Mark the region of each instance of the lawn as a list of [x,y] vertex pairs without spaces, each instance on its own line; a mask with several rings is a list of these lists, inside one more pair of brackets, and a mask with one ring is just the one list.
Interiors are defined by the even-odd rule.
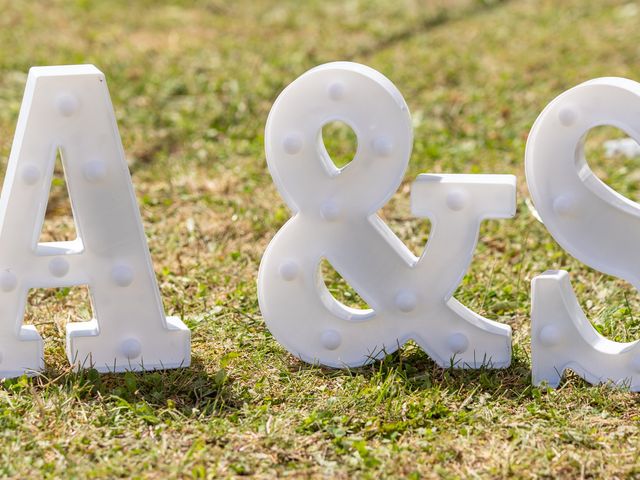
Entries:
[[[33,65],[93,63],[106,74],[167,314],[180,316],[192,331],[192,367],[183,370],[99,375],[93,371],[71,372],[64,353],[65,323],[92,318],[86,288],[32,290],[24,322],[37,325],[45,340],[46,371],[38,377],[6,380],[0,388],[0,475],[17,478],[183,478],[237,477],[358,478],[619,478],[640,475],[640,402],[637,393],[591,386],[569,373],[557,391],[531,386],[529,339],[530,279],[549,268],[568,269],[582,307],[601,333],[620,342],[640,338],[640,298],[629,284],[586,267],[566,254],[533,216],[524,176],[524,149],[530,126],[547,103],[564,90],[596,76],[621,76],[640,80],[640,4],[627,1],[354,0],[334,1],[59,1],[23,2],[0,0],[0,157],[6,166],[28,70]],[[515,219],[485,221],[471,267],[455,296],[478,313],[512,326],[514,339],[512,367],[504,370],[463,371],[439,368],[412,342],[383,361],[355,370],[322,369],[301,363],[275,342],[264,325],[257,303],[256,278],[260,258],[268,242],[290,216],[267,171],[262,132],[272,102],[286,85],[314,65],[335,60],[357,61],[378,69],[395,83],[410,106],[414,127],[414,151],[403,185],[380,214],[416,255],[423,251],[430,224],[409,214],[409,185],[419,172],[510,173],[518,176],[518,211]],[[587,153],[591,167],[618,192],[638,200],[640,171],[632,160],[605,157],[601,143],[622,133],[602,126],[588,134]],[[63,176],[59,170],[54,181],[42,239],[59,240],[75,237]],[[334,124],[324,139],[337,165],[347,162],[353,152],[354,136]],[[331,293],[349,305],[361,305],[358,295],[326,264],[324,274]]]

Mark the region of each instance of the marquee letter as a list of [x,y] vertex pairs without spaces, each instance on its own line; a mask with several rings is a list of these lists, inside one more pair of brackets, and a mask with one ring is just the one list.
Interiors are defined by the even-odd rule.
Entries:
[[[568,253],[598,271],[621,278],[640,288],[640,263],[637,251],[640,240],[640,205],[624,197],[603,183],[589,168],[584,156],[584,141],[589,130],[600,125],[615,125],[640,142],[640,83],[620,78],[600,78],[576,86],[553,100],[542,112],[533,127],[526,147],[526,174],[530,192],[540,216],[549,232]],[[549,271],[533,278],[531,323],[532,379],[535,386],[545,381],[552,387],[558,387],[565,369],[571,369],[589,382],[627,386],[634,391],[640,391],[640,342],[620,343],[605,338],[591,325],[578,303],[566,271]]]
[[[30,70],[0,200],[0,377],[11,377],[43,369],[43,346],[41,337],[33,325],[21,325],[29,289],[87,285],[90,293],[94,320],[67,324],[66,348],[69,361],[77,368],[92,366],[99,371],[145,370],[182,367],[190,365],[190,331],[179,318],[165,316],[104,76],[97,68],[91,65],[54,67],[37,67]],[[78,235],[75,241],[39,243],[57,151],[60,151]]]

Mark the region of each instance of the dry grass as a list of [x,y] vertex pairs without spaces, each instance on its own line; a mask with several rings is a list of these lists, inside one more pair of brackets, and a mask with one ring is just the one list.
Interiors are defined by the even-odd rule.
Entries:
[[[640,330],[639,297],[629,285],[591,270],[566,255],[527,210],[523,168],[524,145],[531,124],[546,103],[567,88],[592,77],[614,75],[640,79],[639,6],[621,1],[432,1],[228,2],[74,1],[0,2],[0,153],[7,158],[29,66],[93,62],[106,73],[167,312],[181,316],[193,331],[193,367],[184,370],[120,375],[69,372],[63,348],[64,323],[91,315],[83,289],[33,291],[26,321],[38,324],[45,338],[47,372],[40,378],[5,381],[0,390],[0,475],[12,477],[126,477],[147,478],[220,476],[370,478],[566,477],[617,478],[640,475],[640,407],[636,394],[590,386],[570,374],[556,392],[531,387],[529,375],[529,281],[547,268],[568,268],[582,305],[603,333],[618,340],[635,340]],[[412,343],[380,363],[350,371],[323,370],[299,363],[274,342],[260,317],[254,280],[264,246],[290,215],[268,177],[263,151],[263,127],[272,101],[286,84],[315,64],[339,59],[360,61],[380,70],[395,82],[411,107],[415,128],[414,152],[405,183],[381,214],[416,253],[422,250],[429,231],[427,222],[410,217],[407,185],[418,172],[514,173],[519,177],[518,215],[513,221],[487,221],[471,268],[456,296],[479,313],[512,325],[514,332],[514,365],[505,371],[452,371],[439,369]],[[589,153],[593,167],[620,192],[636,196],[637,178],[629,161],[604,162],[600,143],[617,132],[601,128],[591,135]],[[55,186],[43,236],[57,239],[71,234],[72,222],[64,202],[64,185]],[[329,278],[332,291],[346,301],[358,301],[353,291],[336,276]],[[338,155],[348,157],[349,137],[338,133],[327,141]]]

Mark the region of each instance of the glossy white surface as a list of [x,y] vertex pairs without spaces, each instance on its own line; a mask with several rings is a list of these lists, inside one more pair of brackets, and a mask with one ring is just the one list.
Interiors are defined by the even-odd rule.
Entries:
[[[529,189],[539,215],[552,236],[571,255],[594,269],[626,280],[640,288],[640,257],[637,253],[640,242],[640,205],[622,196],[603,183],[589,168],[584,155],[584,139],[589,130],[600,125],[615,125],[637,141],[640,137],[640,84],[630,80],[618,78],[602,78],[587,82],[565,92],[549,104],[536,121],[529,137],[526,152],[526,172]],[[634,390],[640,390],[640,374],[638,370],[640,351],[638,343],[617,343],[604,338],[590,323],[579,306],[566,271],[548,271],[532,280],[532,377],[535,385],[545,382],[554,388],[559,384],[564,370],[571,369],[591,383],[607,383],[627,386]]]
[[[0,200],[0,377],[11,377],[43,369],[43,341],[34,326],[22,324],[28,289],[88,285],[95,318],[88,322],[68,324],[66,348],[70,362],[77,367],[94,367],[100,371],[143,370],[182,367],[190,365],[190,331],[178,318],[165,317],[134,193],[104,75],[92,65],[32,68],[29,74]],[[56,156],[60,150],[78,235],[76,241],[66,242],[38,243],[46,209]]]
[[[392,352],[412,338],[441,366],[467,368],[509,366],[511,358],[511,327],[480,317],[451,297],[472,260],[481,221],[486,218],[508,218],[515,214],[515,178],[510,175],[419,175],[411,189],[412,214],[432,220],[430,239],[421,258],[416,258],[376,214],[398,188],[406,170],[412,147],[411,119],[402,95],[386,77],[369,67],[343,61],[320,66],[305,73],[286,88],[273,105],[266,125],[265,144],[268,166],[278,190],[292,211],[292,217],[272,239],[262,259],[258,282],[260,308],[270,331],[290,352],[305,361],[339,368],[359,366]],[[339,170],[330,159],[322,141],[322,126],[335,120],[348,124],[357,135],[358,144],[353,161]],[[326,288],[318,267],[325,257],[372,308],[363,311],[339,303]]]

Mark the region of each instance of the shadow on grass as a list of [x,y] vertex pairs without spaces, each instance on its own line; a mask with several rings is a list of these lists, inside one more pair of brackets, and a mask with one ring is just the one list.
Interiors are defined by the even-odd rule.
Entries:
[[459,13],[452,13],[445,9],[440,10],[434,15],[423,19],[405,29],[392,33],[381,39],[372,45],[360,48],[346,56],[351,59],[363,56],[367,56],[392,47],[409,39],[414,36],[448,24],[452,22],[466,19],[504,5],[511,0],[478,0],[472,4],[470,8],[466,9]]
[[487,365],[476,369],[442,368],[429,358],[417,345],[410,343],[393,353],[366,366],[356,368],[334,369],[298,362],[290,364],[290,370],[300,372],[313,371],[320,375],[330,378],[361,376],[371,381],[382,381],[392,375],[409,390],[438,389],[461,393],[467,392],[486,393],[493,397],[516,400],[530,395],[534,387],[531,382],[530,363],[524,352],[515,350],[509,368],[495,369]]
[[241,402],[233,397],[229,386],[231,382],[225,370],[221,369],[214,373],[210,373],[199,359],[194,358],[190,367],[178,369],[137,372],[110,373],[102,374],[94,369],[77,370],[48,368],[40,375],[31,378],[24,376],[4,381],[1,387],[13,393],[28,392],[34,396],[39,395],[43,397],[55,392],[60,392],[88,404],[97,402],[110,403],[156,413],[163,409],[177,411],[184,415],[212,415],[236,411]]

